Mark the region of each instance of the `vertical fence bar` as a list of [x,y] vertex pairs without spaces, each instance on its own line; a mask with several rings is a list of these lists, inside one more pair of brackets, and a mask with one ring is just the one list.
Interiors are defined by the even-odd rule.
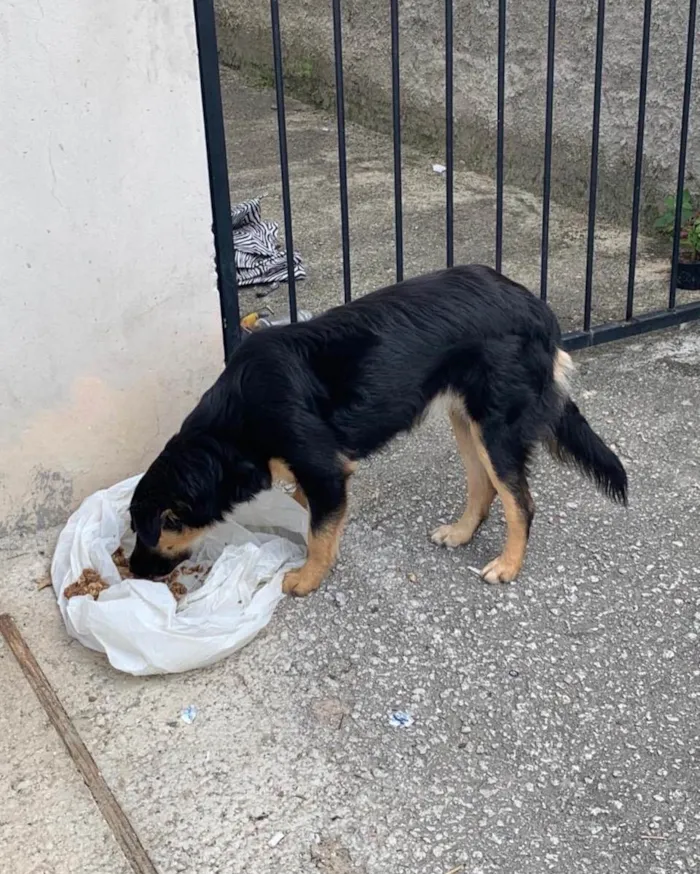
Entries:
[[499,0],[498,23],[498,74],[497,97],[497,145],[496,168],[496,223],[495,264],[496,270],[500,272],[502,268],[504,193],[504,127],[505,105],[505,73],[506,31],[506,0]]
[[396,278],[398,282],[402,281],[404,275],[403,252],[402,184],[401,157],[401,120],[400,97],[399,56],[399,0],[390,0],[391,30],[392,93],[393,129],[394,179],[395,215]]
[[676,297],[678,273],[678,260],[680,253],[680,243],[682,204],[684,186],[692,84],[694,47],[697,5],[697,0],[690,0],[689,7],[684,90],[679,155],[673,244],[672,267],[669,294],[669,301],[668,308],[673,309],[676,304]]
[[640,74],[638,120],[634,179],[628,279],[625,319],[630,320],[634,314],[634,294],[638,243],[639,217],[641,201],[641,190],[643,163],[643,154],[645,127],[646,103],[649,57],[652,4],[652,0],[645,0],[644,13]]
[[223,331],[224,355],[227,362],[240,340],[240,319],[228,173],[225,133],[218,63],[218,53],[213,0],[194,0],[194,10],[205,135],[212,216],[212,229],[215,247],[215,260]]
[[590,330],[591,323],[593,274],[595,239],[595,226],[597,197],[599,142],[602,87],[603,53],[605,10],[605,0],[598,0],[595,66],[594,97],[593,112],[589,193],[589,208],[584,310],[584,331]]
[[445,140],[446,162],[446,264],[448,268],[454,265],[454,118],[453,105],[454,89],[453,66],[453,0],[445,0]]
[[340,0],[332,0],[335,68],[336,104],[340,200],[344,298],[345,304],[351,300],[351,278],[348,194],[345,119],[344,81],[343,75],[342,34],[342,14]]
[[556,0],[549,0],[546,88],[545,128],[544,149],[543,192],[541,250],[541,265],[540,296],[543,301],[547,301],[549,230],[551,195],[551,172],[553,128],[553,106],[554,84],[556,16]]
[[290,316],[292,322],[297,322],[297,309],[291,202],[289,174],[283,72],[279,7],[279,0],[270,0],[273,52],[279,143],[279,148],[286,250],[288,275],[288,293]]

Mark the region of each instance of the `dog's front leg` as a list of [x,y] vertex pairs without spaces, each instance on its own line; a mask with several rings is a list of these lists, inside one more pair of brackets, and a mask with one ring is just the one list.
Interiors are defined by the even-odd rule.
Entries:
[[304,596],[317,589],[332,566],[337,556],[347,513],[346,484],[346,473],[336,464],[333,469],[322,472],[312,472],[295,469],[299,484],[308,502],[310,514],[310,527],[307,562],[300,568],[286,573],[283,584],[283,592],[297,596]]

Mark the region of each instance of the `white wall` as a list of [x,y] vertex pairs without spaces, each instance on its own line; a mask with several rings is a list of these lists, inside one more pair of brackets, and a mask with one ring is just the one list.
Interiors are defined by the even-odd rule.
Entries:
[[88,492],[141,469],[220,369],[222,351],[192,0],[5,0],[0,6],[0,531],[57,523]]

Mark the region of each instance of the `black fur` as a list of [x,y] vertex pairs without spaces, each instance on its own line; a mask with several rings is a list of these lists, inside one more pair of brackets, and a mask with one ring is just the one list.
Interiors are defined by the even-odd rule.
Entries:
[[563,461],[575,464],[583,474],[590,478],[602,492],[612,500],[627,505],[627,476],[619,459],[593,431],[575,403],[571,399],[567,399],[561,416],[557,422],[554,431],[554,441],[549,444],[555,457]]
[[284,458],[309,500],[313,531],[344,507],[346,477],[342,459],[361,459],[379,450],[398,433],[410,429],[436,396],[448,390],[461,397],[470,418],[478,423],[494,469],[518,499],[529,520],[533,514],[526,483],[527,461],[536,442],[554,440],[562,457],[570,457],[612,497],[625,500],[627,479],[617,458],[591,430],[573,403],[565,401],[552,376],[561,329],[550,309],[526,289],[484,266],[463,266],[412,279],[365,296],[307,322],[262,331],[247,338],[222,373],[140,481],[131,506],[132,524],[139,537],[131,568],[139,574],[153,575],[152,566],[162,573],[165,559],[155,551],[162,525],[201,528],[221,519],[233,506],[270,487],[269,459]]

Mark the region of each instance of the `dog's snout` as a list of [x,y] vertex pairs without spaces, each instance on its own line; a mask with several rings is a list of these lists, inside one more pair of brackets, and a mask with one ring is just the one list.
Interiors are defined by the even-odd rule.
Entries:
[[172,556],[165,556],[158,552],[147,547],[137,538],[136,544],[129,560],[129,566],[132,573],[135,577],[145,579],[153,579],[166,576],[180,563],[187,558],[188,554]]

